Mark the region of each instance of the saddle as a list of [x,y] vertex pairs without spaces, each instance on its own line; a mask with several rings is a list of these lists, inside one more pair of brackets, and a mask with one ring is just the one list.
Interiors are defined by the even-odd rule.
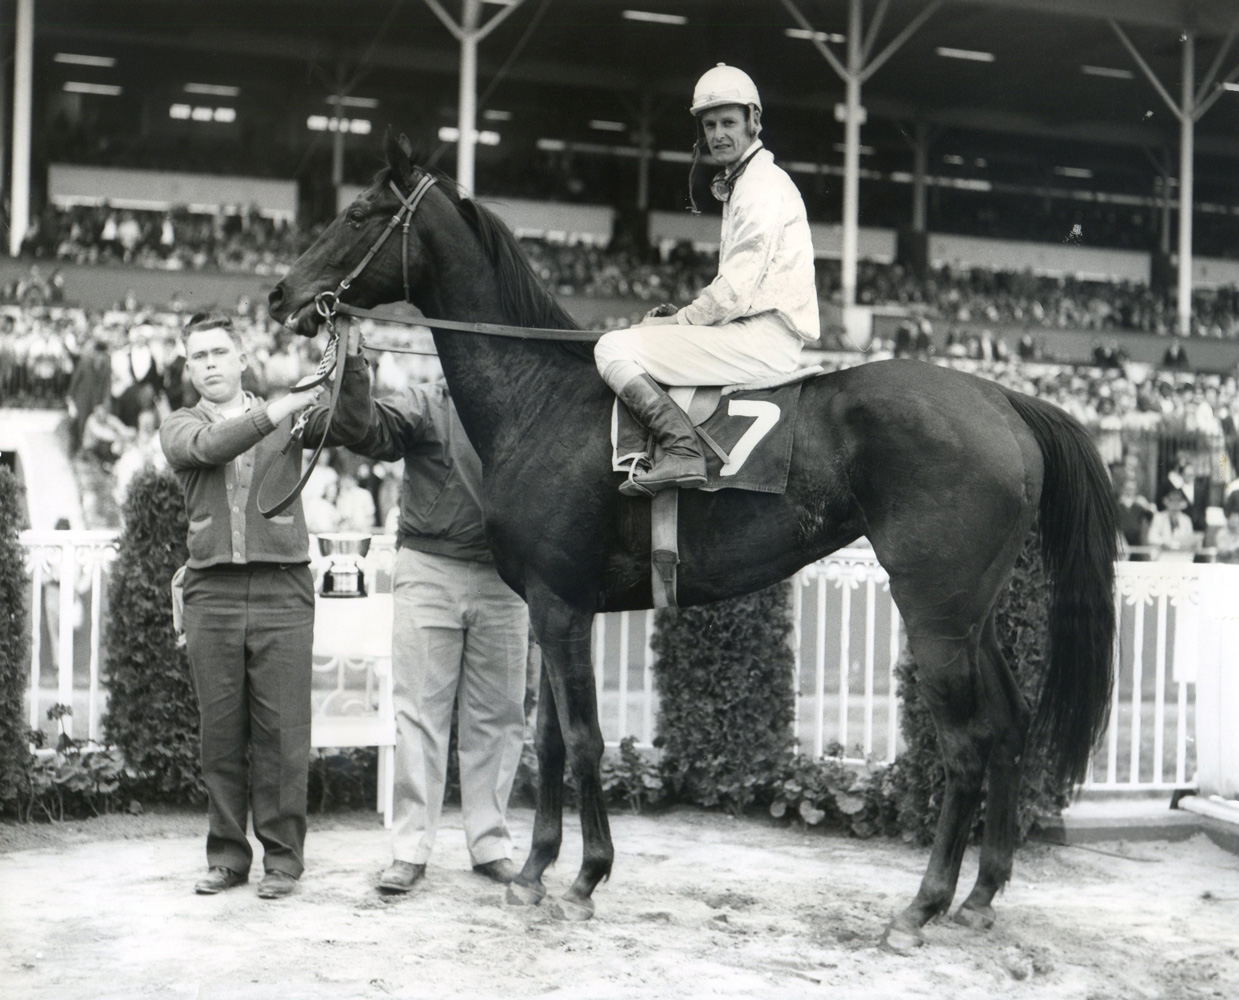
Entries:
[[[784,493],[790,462],[797,404],[803,382],[824,372],[821,366],[804,367],[790,374],[738,385],[665,387],[675,401],[687,414],[706,449],[707,483],[699,489],[709,492],[727,488],[773,493]],[[655,607],[676,607],[676,568],[678,564],[678,489],[664,489],[651,499],[651,578]],[[641,463],[657,461],[652,437],[617,399],[612,414],[612,469],[632,475]]]

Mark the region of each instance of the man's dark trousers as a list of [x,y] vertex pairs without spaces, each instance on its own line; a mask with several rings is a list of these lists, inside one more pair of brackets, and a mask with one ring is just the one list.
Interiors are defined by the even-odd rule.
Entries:
[[253,852],[246,836],[247,813],[252,813],[254,832],[264,848],[263,867],[299,877],[302,873],[311,724],[311,689],[314,603],[312,574],[306,565],[253,564],[187,569],[184,582],[184,621],[190,663],[200,707],[202,772],[208,795],[207,864],[248,874]]

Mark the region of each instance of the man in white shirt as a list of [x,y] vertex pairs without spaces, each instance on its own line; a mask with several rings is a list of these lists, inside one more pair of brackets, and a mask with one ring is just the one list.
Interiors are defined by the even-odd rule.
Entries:
[[757,138],[761,125],[761,101],[754,83],[744,72],[721,63],[698,80],[690,112],[698,119],[699,146],[724,168],[714,179],[711,190],[723,204],[718,275],[692,303],[678,310],[659,306],[635,327],[605,334],[594,348],[599,372],[637,419],[651,429],[664,455],[648,472],[638,472],[620,488],[629,495],[649,495],[667,487],[697,487],[705,483],[705,457],[688,418],[658,385],[735,384],[795,371],[804,342],[820,338],[812,242],[804,204],[794,183]]
[[1196,548],[1196,539],[1191,519],[1185,512],[1188,502],[1183,490],[1174,486],[1166,494],[1163,500],[1164,510],[1155,514],[1149,527],[1148,540],[1149,545],[1174,552],[1190,552]]

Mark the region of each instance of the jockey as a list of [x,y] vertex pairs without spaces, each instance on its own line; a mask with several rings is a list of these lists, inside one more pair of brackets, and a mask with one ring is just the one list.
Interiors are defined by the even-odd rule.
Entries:
[[664,305],[651,310],[637,326],[604,334],[594,349],[600,375],[662,446],[662,457],[651,470],[635,473],[620,489],[628,495],[649,495],[668,487],[697,487],[706,483],[704,451],[686,415],[658,385],[731,385],[791,373],[797,368],[803,343],[820,338],[812,242],[804,204],[794,183],[759,140],[762,105],[754,82],[742,70],[719,63],[697,81],[690,112],[697,118],[698,140],[694,153],[708,152],[724,169],[715,176],[710,190],[723,203],[718,274],[693,302],[679,309]]

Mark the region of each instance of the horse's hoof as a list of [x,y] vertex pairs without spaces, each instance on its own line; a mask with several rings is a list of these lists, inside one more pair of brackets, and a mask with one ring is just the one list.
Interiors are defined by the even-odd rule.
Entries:
[[595,911],[595,905],[591,898],[578,899],[565,896],[548,902],[548,907],[552,915],[557,919],[572,922],[582,922],[592,918]]
[[910,930],[892,923],[885,931],[880,942],[880,949],[895,954],[904,955],[908,954],[924,944],[924,938],[920,930]]
[[962,905],[956,912],[953,919],[957,923],[978,931],[985,931],[991,929],[995,921],[995,915],[992,907],[987,906],[978,908]]
[[546,894],[546,889],[539,885],[525,885],[516,880],[508,884],[505,897],[507,903],[511,905],[524,906],[536,906],[541,903]]

